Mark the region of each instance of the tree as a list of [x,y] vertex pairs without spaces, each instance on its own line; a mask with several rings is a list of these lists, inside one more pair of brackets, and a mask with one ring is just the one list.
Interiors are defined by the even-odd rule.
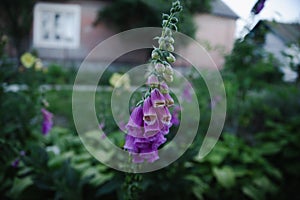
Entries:
[[10,36],[10,42],[15,49],[17,58],[28,48],[29,44],[29,39],[33,16],[33,7],[36,0],[2,0],[0,7],[0,32],[1,32]]
[[235,80],[239,87],[242,97],[244,97],[249,89],[250,90],[262,89],[265,85],[272,84],[282,82],[283,75],[279,68],[280,68],[280,64],[278,60],[270,53],[263,49],[262,43],[256,41],[248,35],[243,41],[238,40],[235,42],[234,47],[231,54],[226,59],[225,67],[225,72],[229,72],[233,75]]
[[[112,25],[120,31],[121,31],[133,28],[148,26],[154,26],[156,27],[161,26],[161,13],[167,12],[168,8],[172,1],[173,0],[116,0],[102,10],[99,11],[98,16],[95,22],[95,25],[102,21]],[[210,0],[186,0],[182,2],[183,8],[183,12],[179,15],[179,19],[180,23],[178,27],[180,31],[192,37],[194,36],[196,29],[195,24],[194,26],[192,15],[197,12],[210,12]]]

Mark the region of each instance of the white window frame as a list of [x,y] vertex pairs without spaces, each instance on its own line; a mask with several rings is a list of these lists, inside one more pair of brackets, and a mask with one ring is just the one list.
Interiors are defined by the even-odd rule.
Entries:
[[34,16],[33,39],[33,43],[34,47],[50,48],[67,49],[74,49],[79,48],[80,44],[80,37],[81,15],[81,6],[74,4],[68,4],[46,3],[37,3],[34,8]]

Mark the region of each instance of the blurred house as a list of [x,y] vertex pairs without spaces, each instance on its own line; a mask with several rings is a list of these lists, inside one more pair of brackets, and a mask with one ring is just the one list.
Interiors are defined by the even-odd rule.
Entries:
[[292,62],[295,66],[300,64],[300,24],[292,23],[283,23],[272,21],[260,20],[256,25],[251,32],[253,34],[252,37],[254,37],[257,42],[262,44],[265,50],[273,54],[280,62],[282,66],[281,68],[284,73],[284,79],[287,81],[292,81],[297,77],[297,73],[296,73],[290,69],[290,65]]
[[[195,15],[194,20],[197,26],[196,39],[207,51],[218,68],[222,68],[225,60],[223,56],[230,54],[234,44],[235,36],[234,38],[236,27],[236,21],[238,17],[225,3],[220,0],[215,0],[211,2],[211,13],[200,13]],[[197,57],[199,56],[199,52],[195,51],[192,46],[188,46],[185,50],[187,53]],[[201,65],[202,67],[206,67],[211,68],[212,62],[208,59],[203,59]]]
[[[106,6],[111,1],[90,1],[78,0],[76,1],[68,1],[62,4],[42,3],[37,3],[35,7],[33,39],[33,47],[38,51],[41,58],[52,61],[70,61],[75,64],[79,65],[95,46],[116,33],[105,24],[101,22],[96,26],[92,26],[97,16],[98,11]],[[230,53],[233,46],[237,15],[225,4],[220,0],[214,0],[211,5],[212,7],[211,13],[202,14],[196,14],[194,19],[198,29],[196,35],[196,40],[207,50],[211,57],[218,67],[222,67],[224,60],[224,55]],[[149,51],[137,52],[138,56],[129,54],[121,59],[120,62],[143,63],[149,58]],[[190,46],[182,50],[196,57],[202,56]],[[207,61],[210,59],[203,59],[202,67],[211,67],[212,62]],[[98,56],[91,59],[95,62],[105,61],[105,57]],[[182,60],[179,65],[188,64]]]

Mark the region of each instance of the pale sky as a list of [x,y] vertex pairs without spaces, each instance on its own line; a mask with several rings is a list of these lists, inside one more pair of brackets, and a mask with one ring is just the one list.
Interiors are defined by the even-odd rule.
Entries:
[[257,1],[258,0],[221,0],[225,3],[241,18],[237,22],[237,30],[236,35],[238,38],[241,34],[241,31],[246,23],[254,24],[260,19],[264,19],[273,20],[273,19],[279,22],[296,22],[300,23],[300,0],[266,0],[265,7],[252,21],[250,17],[250,12],[252,8]]

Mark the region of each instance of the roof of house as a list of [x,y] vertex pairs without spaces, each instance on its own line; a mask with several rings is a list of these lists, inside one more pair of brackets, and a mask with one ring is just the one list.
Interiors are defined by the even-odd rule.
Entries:
[[263,20],[265,21],[261,21],[266,27],[281,39],[284,43],[288,44],[295,43],[299,42],[300,38],[300,24],[294,23],[289,23],[291,24],[286,23],[282,23],[273,21],[269,21]]
[[219,16],[235,19],[238,19],[239,17],[236,13],[229,8],[223,1],[219,0],[213,0],[211,3],[211,14],[213,14]]

